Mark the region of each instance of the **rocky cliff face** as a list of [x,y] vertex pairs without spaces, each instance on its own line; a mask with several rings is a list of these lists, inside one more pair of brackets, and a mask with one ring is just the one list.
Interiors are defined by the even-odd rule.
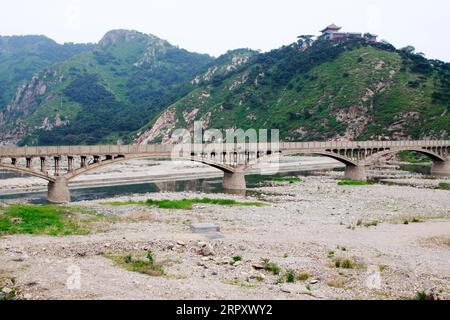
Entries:
[[55,71],[45,71],[41,74],[34,75],[28,83],[23,85],[18,88],[14,97],[10,103],[6,107],[4,111],[0,113],[0,141],[4,144],[16,144],[21,138],[37,129],[42,127],[51,128],[59,123],[52,124],[46,117],[40,125],[34,126],[30,126],[23,123],[23,120],[27,118],[38,106],[39,102],[46,93],[48,87],[52,81],[49,78],[55,79],[56,75]]

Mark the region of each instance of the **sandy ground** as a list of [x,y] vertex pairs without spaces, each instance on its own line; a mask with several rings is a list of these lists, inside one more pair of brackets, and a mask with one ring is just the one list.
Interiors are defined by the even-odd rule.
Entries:
[[[106,231],[85,236],[54,237],[18,235],[0,238],[0,271],[3,276],[15,277],[20,298],[27,299],[413,299],[417,291],[433,291],[442,299],[450,299],[450,191],[428,189],[417,187],[376,185],[355,187],[337,186],[336,179],[338,172],[325,176],[310,176],[301,183],[270,183],[258,189],[259,194],[253,198],[215,194],[207,197],[230,198],[245,201],[264,201],[268,205],[263,207],[225,207],[199,204],[192,210],[169,210],[137,206],[116,207],[99,205],[97,201],[79,202],[72,205],[86,206],[108,217],[115,217],[114,222],[105,223]],[[153,277],[125,270],[115,265],[105,254],[152,250],[157,260],[164,262],[166,275],[162,277]],[[278,277],[258,268],[262,257],[279,264],[283,272],[289,269],[310,274],[309,280],[292,283],[278,283]],[[205,235],[190,232],[190,223],[214,223],[220,226],[222,239],[212,241]],[[205,196],[191,193],[159,193],[118,198],[113,200],[176,199]],[[335,257],[352,259],[357,266],[353,269],[337,269],[328,251],[333,251]],[[213,249],[215,255],[205,256],[200,252],[205,243]],[[70,286],[78,269],[80,273],[80,289]],[[242,261],[233,266],[229,264],[232,256],[242,256]],[[417,218],[422,222],[404,225],[403,220]],[[379,224],[369,227],[363,226],[376,220]]]

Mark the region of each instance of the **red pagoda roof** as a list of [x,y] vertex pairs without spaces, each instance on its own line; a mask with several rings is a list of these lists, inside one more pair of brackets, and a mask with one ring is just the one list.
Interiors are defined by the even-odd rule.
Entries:
[[333,23],[332,24],[328,26],[323,30],[321,31],[322,33],[328,30],[339,30],[342,28],[337,26]]

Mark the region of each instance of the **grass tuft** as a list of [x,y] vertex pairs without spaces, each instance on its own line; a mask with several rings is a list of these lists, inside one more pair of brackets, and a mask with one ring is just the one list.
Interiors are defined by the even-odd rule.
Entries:
[[270,272],[275,275],[279,275],[281,270],[281,269],[276,263],[272,262],[268,259],[262,259],[263,264],[264,268],[265,271]]
[[152,252],[148,251],[144,258],[135,257],[130,254],[123,256],[106,256],[113,261],[119,266],[127,270],[144,274],[156,277],[165,275],[163,265],[157,262],[156,261]]
[[163,209],[180,209],[187,210],[192,209],[194,204],[206,204],[226,206],[264,206],[264,204],[260,202],[239,202],[234,200],[228,199],[221,199],[199,198],[194,199],[170,200],[154,200],[150,199],[146,201],[146,204],[150,206],[156,206]]
[[338,183],[339,186],[363,186],[372,185],[372,183],[368,181],[362,181],[347,179],[341,179]]
[[439,183],[439,189],[444,190],[450,190],[450,183]]
[[302,281],[307,281],[309,279],[310,275],[308,272],[300,272],[297,276],[297,280]]
[[418,300],[427,300],[427,298],[428,298],[426,293],[423,291],[420,291],[416,292],[416,294],[415,299]]

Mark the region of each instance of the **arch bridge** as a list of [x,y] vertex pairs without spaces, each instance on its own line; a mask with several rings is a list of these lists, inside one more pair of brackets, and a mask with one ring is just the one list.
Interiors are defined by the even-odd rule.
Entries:
[[202,163],[224,171],[223,185],[225,189],[235,190],[246,189],[245,174],[246,170],[271,158],[284,155],[305,154],[316,154],[332,158],[346,164],[345,176],[354,180],[367,180],[366,168],[384,156],[404,151],[415,151],[430,157],[433,162],[432,174],[439,176],[450,176],[450,140],[430,140],[428,141],[372,141],[350,142],[295,142],[243,144],[182,144],[126,145],[70,146],[38,147],[0,147],[0,168],[21,172],[44,179],[48,181],[48,201],[56,203],[63,203],[70,202],[70,192],[68,186],[71,180],[79,176],[106,166],[129,160],[147,158],[160,159],[187,160]]

